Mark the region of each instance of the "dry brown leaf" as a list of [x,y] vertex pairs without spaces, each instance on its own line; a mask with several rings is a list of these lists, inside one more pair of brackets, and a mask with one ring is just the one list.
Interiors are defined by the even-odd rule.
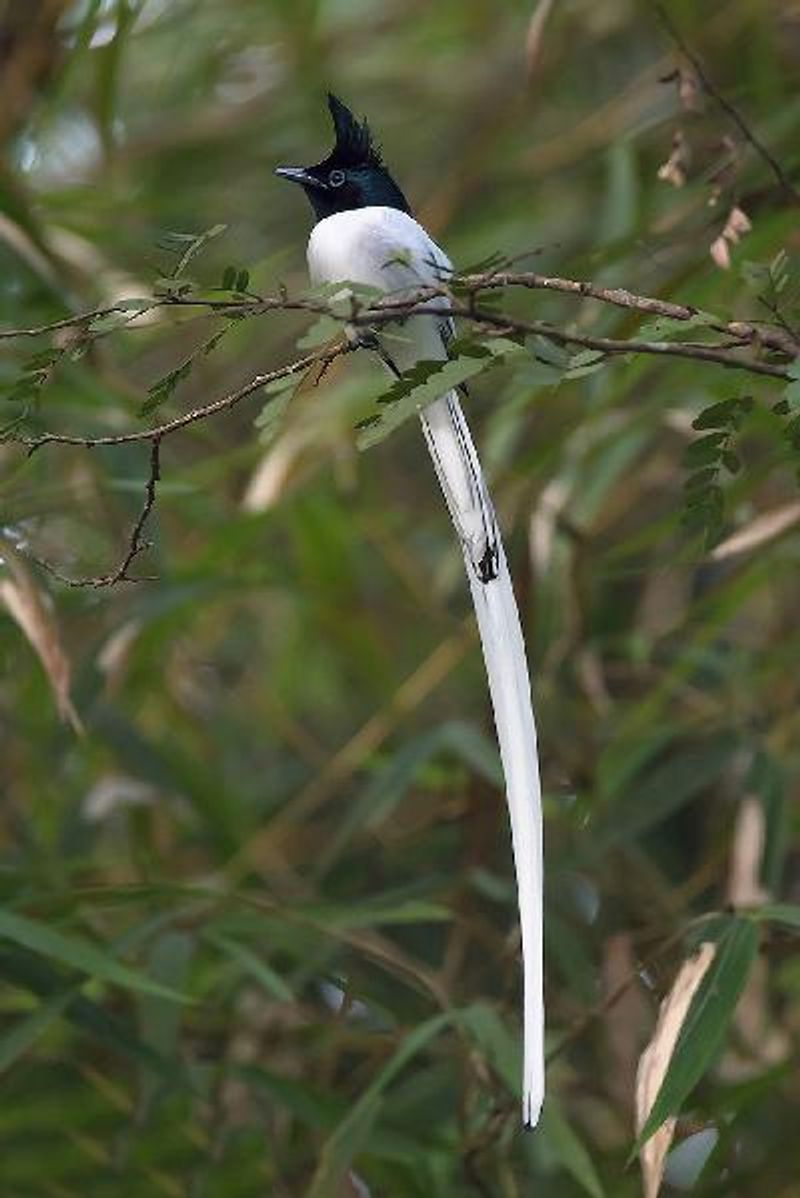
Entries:
[[679,188],[685,185],[689,165],[691,160],[691,152],[689,144],[682,130],[677,128],[673,136],[671,153],[667,161],[658,168],[657,177],[661,180],[669,183],[673,186]]
[[57,290],[59,286],[58,276],[51,262],[24,229],[4,213],[0,213],[0,242],[5,242],[7,246],[41,278]]
[[704,106],[702,89],[695,73],[682,68],[678,73],[678,96],[681,107],[687,111],[702,111]]
[[312,441],[308,429],[288,428],[267,451],[250,478],[241,501],[244,510],[253,513],[260,513],[268,510],[276,504],[282,496],[298,463]]
[[751,221],[743,210],[735,205],[730,211],[726,225],[722,235],[733,244],[737,243],[743,235],[749,232],[752,227]]
[[[725,1078],[734,1081],[745,1080],[758,1075],[766,1065],[775,1065],[786,1058],[791,1048],[789,1036],[771,1017],[770,1008],[767,963],[759,958],[754,964],[736,1008],[734,1020],[739,1037],[745,1049],[744,1053],[727,1052],[722,1064]],[[761,873],[766,835],[764,807],[757,797],[745,796],[739,806],[733,836],[727,886],[727,900],[735,907],[759,905],[770,900],[769,892],[761,885]]]
[[533,78],[539,57],[545,26],[553,6],[553,0],[539,0],[530,20],[527,32],[525,45],[526,75],[529,82]]
[[71,672],[69,659],[63,646],[56,618],[48,597],[38,586],[25,561],[6,538],[0,538],[0,550],[7,572],[0,580],[0,598],[36,653],[45,671],[62,718],[68,721],[77,733],[83,733],[83,727],[70,697]]
[[787,1060],[793,1051],[792,1037],[788,1029],[782,1026],[771,1010],[769,964],[765,958],[757,958],[753,963],[734,1015],[734,1020],[739,1048],[729,1048],[720,1061],[718,1071],[720,1078],[726,1082],[737,1083],[762,1075],[765,1067],[773,1067]]
[[774,539],[800,521],[800,501],[794,501],[761,514],[744,527],[738,530],[715,547],[710,555],[712,560],[719,561],[756,548],[764,543]]
[[529,550],[531,562],[538,576],[545,575],[550,567],[555,544],[555,534],[559,516],[569,500],[571,492],[570,483],[565,479],[556,475],[544,488],[531,517],[529,529]]
[[729,246],[737,244],[742,237],[752,229],[751,221],[743,210],[737,206],[733,206],[730,211],[723,231],[713,242],[709,251],[714,262],[722,269],[728,269],[730,265],[730,259]]
[[601,655],[588,645],[578,652],[576,663],[576,674],[582,689],[591,704],[599,715],[608,715],[614,705],[606,680]]
[[716,265],[721,269],[729,270],[730,264],[730,255],[728,242],[723,235],[719,235],[712,243],[709,251],[712,258]]
[[142,626],[140,620],[132,619],[122,624],[110,635],[101,648],[97,656],[97,666],[105,677],[109,691],[116,690],[123,680],[126,674],[131,652]]
[[342,1191],[342,1198],[370,1198],[371,1193],[365,1181],[358,1175],[350,1170],[344,1183],[344,1188]]
[[[693,956],[683,963],[668,994],[661,1004],[657,1023],[652,1037],[639,1060],[636,1083],[636,1121],[637,1135],[641,1132],[661,1087],[692,1000],[714,958],[717,945],[704,941]],[[673,1117],[666,1120],[640,1150],[640,1158],[645,1198],[657,1198],[663,1177],[665,1159],[674,1135],[677,1120]]]

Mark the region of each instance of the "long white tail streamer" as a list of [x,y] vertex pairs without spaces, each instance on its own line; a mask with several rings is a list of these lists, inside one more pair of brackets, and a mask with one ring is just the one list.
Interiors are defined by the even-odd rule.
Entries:
[[544,1096],[543,903],[543,858],[541,796],[536,733],[523,635],[504,550],[478,457],[456,393],[451,392],[420,413],[423,430],[453,522],[461,543],[481,639],[505,780],[516,874],[522,943],[524,1004],[523,1122],[529,1127],[537,1124]]

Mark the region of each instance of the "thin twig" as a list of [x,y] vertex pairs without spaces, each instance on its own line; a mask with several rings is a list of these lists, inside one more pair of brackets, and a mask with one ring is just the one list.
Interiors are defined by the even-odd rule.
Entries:
[[659,18],[672,39],[693,68],[704,91],[715,100],[736,126],[744,138],[771,169],[783,191],[796,204],[800,204],[800,192],[791,181],[782,166],[768,148],[752,130],[736,107],[722,94],[710,78],[697,54],[688,46],[682,35],[662,4],[656,2],[654,6]]
[[151,441],[150,464],[149,474],[145,485],[143,505],[129,535],[127,548],[117,568],[109,574],[86,578],[74,578],[64,574],[45,560],[37,557],[32,558],[37,564],[58,581],[65,585],[76,588],[104,588],[123,582],[155,581],[157,576],[132,576],[127,572],[137,557],[151,547],[151,542],[143,540],[144,528],[155,504],[157,483],[160,479],[160,458],[161,436],[154,436]]
[[48,333],[85,324],[93,320],[125,310],[121,305],[114,305],[88,311],[45,324],[31,327],[7,330],[0,330],[0,340],[16,338],[31,338],[41,336]]
[[189,425],[206,419],[223,411],[229,410],[241,401],[272,382],[290,375],[303,372],[321,361],[330,361],[348,351],[348,346],[338,344],[321,355],[317,352],[268,373],[256,375],[243,386],[208,404],[191,410],[171,420],[150,428],[124,433],[93,437],[68,434],[46,433],[38,436],[11,439],[28,447],[29,455],[49,444],[66,444],[91,448],[151,441],[156,438],[161,439]]
[[50,443],[80,445],[87,448],[149,441],[151,446],[149,475],[145,486],[144,501],[139,514],[130,532],[126,550],[116,569],[104,575],[76,579],[63,573],[47,561],[31,555],[32,560],[60,583],[75,588],[105,588],[124,582],[154,581],[156,576],[133,576],[128,571],[136,558],[151,546],[143,537],[144,528],[155,504],[157,483],[160,479],[160,455],[161,443],[166,436],[189,424],[228,409],[269,382],[294,373],[299,373],[320,362],[325,366],[350,348],[344,342],[327,348],[322,354],[315,353],[268,374],[256,376],[241,388],[202,408],[195,409],[174,420],[155,427],[133,433],[99,438],[70,436],[57,434],[45,434],[37,438],[22,438],[22,443],[27,445],[29,454]]

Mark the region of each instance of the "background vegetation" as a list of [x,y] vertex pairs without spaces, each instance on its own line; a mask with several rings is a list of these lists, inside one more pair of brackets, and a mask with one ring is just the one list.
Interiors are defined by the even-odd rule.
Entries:
[[[518,1128],[518,948],[507,824],[484,679],[457,548],[414,422],[362,454],[353,429],[385,384],[370,360],[338,359],[318,387],[252,397],[163,441],[156,501],[131,571],[155,581],[76,587],[56,578],[108,580],[124,557],[150,470],[147,443],[92,449],[49,444],[30,456],[13,438],[51,430],[82,436],[143,428],[143,403],[167,420],[296,359],[309,315],[277,312],[230,322],[184,309],[0,341],[2,570],[0,574],[0,887],[0,1192],[7,1197],[292,1195],[635,1195],[635,1066],[681,963],[701,939],[718,944],[716,963],[669,1079],[682,1112],[665,1183],[703,1195],[798,1195],[800,972],[792,938],[798,915],[798,467],[792,382],[673,356],[585,357],[541,339],[473,383],[469,409],[507,534],[534,674],[546,793],[549,1097],[541,1130],[525,1137]],[[199,233],[226,224],[179,273],[191,281],[252,290],[303,294],[309,212],[271,168],[321,157],[328,144],[327,86],[368,115],[420,217],[461,268],[500,252],[524,268],[629,289],[783,332],[787,352],[751,345],[742,356],[786,369],[797,334],[800,10],[793,0],[670,2],[668,13],[707,73],[707,87],[651,5],[635,0],[436,0],[85,0],[0,3],[0,328],[26,329],[152,292]],[[574,296],[507,291],[502,307],[583,335],[707,341],[709,334]],[[227,335],[207,353],[195,352],[229,322]]]

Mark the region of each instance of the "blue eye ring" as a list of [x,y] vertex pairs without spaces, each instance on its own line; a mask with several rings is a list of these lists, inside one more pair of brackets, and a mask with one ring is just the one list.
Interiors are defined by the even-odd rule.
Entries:
[[336,168],[331,170],[328,176],[328,182],[330,186],[335,188],[343,185],[346,178],[345,172],[340,169]]

